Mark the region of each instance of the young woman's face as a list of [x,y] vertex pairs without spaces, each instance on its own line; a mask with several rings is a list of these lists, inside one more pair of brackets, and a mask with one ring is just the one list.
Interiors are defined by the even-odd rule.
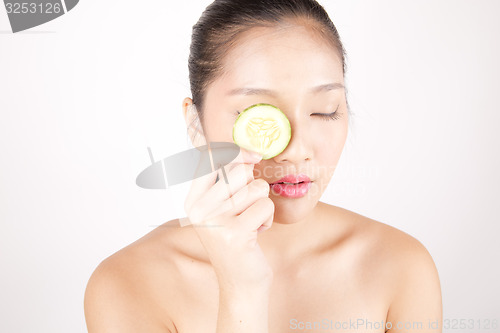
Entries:
[[[205,116],[204,120],[205,138],[210,141],[233,142],[232,129],[239,112],[256,103],[269,103],[281,109],[290,121],[292,134],[289,144],[282,153],[268,160],[263,160],[255,166],[254,174],[256,178],[262,178],[270,184],[287,175],[305,174],[311,179],[312,183],[306,195],[299,198],[284,197],[270,190],[270,197],[275,205],[275,223],[293,223],[303,220],[315,206],[329,183],[342,152],[347,135],[348,125],[348,116],[341,59],[332,46],[302,26],[290,26],[285,28],[276,29],[266,28],[254,28],[238,39],[238,43],[230,52],[224,60],[225,75],[220,77],[207,88],[204,108]],[[330,114],[336,110],[336,120],[317,114]],[[250,92],[249,88],[262,90]]]

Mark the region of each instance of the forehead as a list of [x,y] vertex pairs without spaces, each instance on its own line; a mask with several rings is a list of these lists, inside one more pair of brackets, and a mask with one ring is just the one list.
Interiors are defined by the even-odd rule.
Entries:
[[307,90],[311,87],[322,83],[333,82],[343,82],[343,66],[338,52],[322,37],[304,26],[289,25],[276,28],[259,27],[251,29],[239,37],[235,45],[228,53],[223,61],[223,73],[217,85],[219,89],[231,89],[248,85],[279,90]]

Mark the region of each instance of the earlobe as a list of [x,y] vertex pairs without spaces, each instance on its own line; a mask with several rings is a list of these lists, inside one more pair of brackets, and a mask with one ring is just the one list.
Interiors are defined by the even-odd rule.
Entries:
[[198,113],[196,107],[192,102],[191,98],[186,98],[183,103],[183,107],[184,115],[187,127],[187,132],[190,139],[194,147],[198,147],[206,144],[205,136]]
[[192,99],[188,97],[185,97],[182,104],[183,115],[187,125],[188,124],[192,121],[189,119],[192,115],[191,113],[191,109],[194,105]]

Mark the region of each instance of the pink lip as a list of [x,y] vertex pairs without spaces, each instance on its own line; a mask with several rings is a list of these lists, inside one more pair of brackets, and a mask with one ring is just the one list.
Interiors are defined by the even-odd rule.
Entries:
[[283,182],[292,183],[307,182],[311,182],[310,178],[306,175],[302,174],[298,175],[288,175],[272,183],[269,184],[272,185]]
[[[299,198],[305,196],[310,188],[312,184],[310,178],[306,175],[300,174],[302,175],[288,175],[279,180],[275,182],[270,184],[270,188],[274,193],[284,197],[291,198]],[[283,182],[292,183],[294,184],[279,184]]]

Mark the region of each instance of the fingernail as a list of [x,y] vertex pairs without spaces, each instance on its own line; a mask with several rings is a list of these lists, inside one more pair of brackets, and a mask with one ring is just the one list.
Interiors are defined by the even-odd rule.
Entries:
[[262,158],[262,155],[256,152],[251,152],[251,155],[253,158],[260,159]]

